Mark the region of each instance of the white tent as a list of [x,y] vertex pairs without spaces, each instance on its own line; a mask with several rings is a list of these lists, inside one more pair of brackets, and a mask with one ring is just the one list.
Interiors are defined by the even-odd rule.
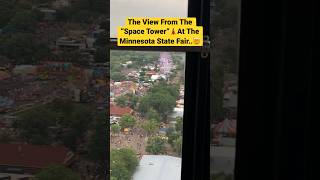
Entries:
[[153,81],[160,79],[160,75],[152,75],[151,78],[152,82]]
[[170,156],[160,155],[144,155],[140,161],[139,165],[133,177],[133,180],[181,180],[181,158],[174,157]]

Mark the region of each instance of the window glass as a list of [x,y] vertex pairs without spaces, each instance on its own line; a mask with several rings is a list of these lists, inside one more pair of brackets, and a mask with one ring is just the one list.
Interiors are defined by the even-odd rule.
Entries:
[[239,27],[240,0],[212,0],[210,8],[211,14],[211,34],[214,44],[211,48],[211,113],[211,145],[210,149],[211,165],[210,171],[211,176],[211,180],[226,180],[233,179],[235,156],[236,128],[237,122],[237,107],[238,85],[238,61]]
[[[184,108],[184,75],[185,53],[173,52],[165,52],[117,51],[113,50],[111,54],[110,108],[110,119],[111,177],[118,178],[123,176],[127,179],[133,178],[134,180],[143,179],[155,179],[163,176],[166,179],[180,179],[181,163],[182,141],[183,112]],[[129,167],[126,169],[119,168],[119,166]],[[126,161],[128,157],[131,161]]]
[[108,144],[106,124],[106,110],[108,98],[108,88],[107,77],[108,71],[107,56],[107,44],[108,18],[109,12],[105,10],[108,5],[108,0],[0,0],[0,152],[0,177],[10,176],[10,179],[28,179],[35,176],[39,179],[102,179],[105,175],[106,148]]
[[[180,180],[181,166],[182,133],[184,98],[184,73],[185,53],[172,52],[130,51],[115,51],[111,51],[110,60],[111,64],[110,69],[111,74],[110,109],[111,169],[111,179],[134,180],[151,179],[155,180],[170,179]],[[127,17],[187,17],[187,0],[111,0],[110,5],[110,38],[116,38],[116,34],[117,26],[123,26]]]

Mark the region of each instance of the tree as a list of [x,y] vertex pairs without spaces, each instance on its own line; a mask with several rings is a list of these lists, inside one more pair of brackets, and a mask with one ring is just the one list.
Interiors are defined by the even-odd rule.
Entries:
[[160,120],[160,116],[158,112],[152,108],[150,108],[146,114],[147,119],[153,119],[157,121],[158,123]]
[[164,152],[165,148],[166,138],[164,137],[156,136],[152,136],[154,137],[149,137],[147,143],[146,150],[148,153],[155,154],[159,154]]
[[36,26],[37,18],[36,14],[33,11],[29,10],[19,10],[21,11],[17,11],[13,17],[12,17],[7,26],[13,29],[17,32],[27,33],[31,33],[34,32]]
[[62,113],[61,116],[64,114],[71,112],[74,110],[74,105],[72,101],[61,99],[54,99],[51,103],[47,104],[47,108],[53,111]]
[[182,151],[182,137],[181,134],[178,138],[173,141],[173,147],[176,153],[180,155],[181,155]]
[[64,144],[64,145],[73,150],[76,150],[77,145],[77,141],[83,139],[86,132],[89,126],[90,122],[92,122],[92,116],[90,111],[88,108],[81,104],[73,104],[72,107],[72,111],[67,113],[65,112],[60,112],[62,111],[59,112],[63,114],[60,116],[61,124],[63,128],[68,129],[67,133],[65,133],[61,139]]
[[127,106],[127,97],[124,95],[122,95],[118,97],[115,99],[116,104],[119,106],[123,107]]
[[159,83],[159,84],[155,86],[150,89],[150,92],[154,93],[159,92],[167,92],[176,99],[179,95],[179,87],[176,85],[170,85],[165,83],[167,82],[163,82]]
[[114,134],[116,134],[120,132],[121,128],[122,127],[117,124],[113,124],[109,127],[111,128],[111,132]]
[[122,95],[116,98],[115,101],[119,106],[124,107],[128,106],[133,109],[135,109],[137,104],[139,100],[138,96],[136,96],[136,95],[132,93],[127,93],[129,94]]
[[99,113],[95,118],[95,122],[93,131],[94,131],[90,138],[87,148],[88,150],[88,158],[94,162],[98,163],[98,174],[102,175],[106,172],[104,167],[108,167],[109,163],[109,161],[107,161],[109,154],[107,149],[108,149],[109,144],[108,139],[109,133],[107,123],[107,117],[105,113]]
[[13,9],[14,7],[13,1],[4,0],[0,0],[0,28],[7,25],[7,24],[10,20],[12,17],[14,13]]
[[141,126],[147,133],[149,135],[153,134],[157,132],[159,128],[159,124],[158,121],[154,120],[155,119],[152,119],[145,121]]
[[[147,95],[142,98],[141,99],[140,103],[139,110],[143,115],[147,115],[146,114],[150,108],[152,108],[158,112],[161,116],[166,117],[173,110],[176,104],[176,99],[177,99],[179,95],[179,91],[178,86],[174,85],[168,85],[164,82],[163,82],[159,84],[150,89]],[[166,120],[166,118],[162,119]]]
[[16,61],[16,64],[31,64],[39,61],[46,57],[50,56],[51,54],[47,45],[36,42],[35,39],[32,34],[28,33],[15,33],[14,35],[12,34],[6,34],[0,35],[0,54],[1,54],[7,57]]
[[139,97],[136,95],[132,93],[130,93],[126,94],[126,95],[128,102],[129,103],[127,103],[130,108],[135,109],[136,109],[137,104],[139,101]]
[[125,149],[120,149],[118,150],[112,149],[110,155],[110,161],[111,179],[124,180],[131,180],[133,174],[138,164],[138,159],[134,150],[130,149],[127,149],[123,148]]
[[24,112],[18,114],[18,117],[13,126],[17,128],[20,135],[22,137],[28,142],[32,144],[50,144],[52,140],[50,136],[50,126],[56,125],[55,124],[56,118],[56,114],[53,112],[49,110],[44,107],[37,107]]
[[126,80],[126,77],[119,72],[111,72],[111,79],[115,81],[122,81]]
[[122,116],[120,120],[120,125],[122,128],[126,128],[133,127],[136,123],[136,119],[131,115],[127,114],[123,116]]
[[63,180],[80,180],[80,177],[79,177],[69,169],[62,166],[51,166],[44,169],[37,174],[36,175],[36,179],[41,180],[58,180],[56,179]]
[[146,76],[145,78],[146,73],[144,68],[142,68],[142,70],[139,74],[139,82],[143,82],[146,81]]
[[166,136],[168,137],[168,143],[172,146],[174,146],[174,143],[173,142],[177,139],[178,139],[181,134],[177,133],[175,129],[173,128],[168,128],[166,132]]
[[177,117],[176,120],[175,128],[177,132],[181,132],[182,134],[183,130],[183,118],[181,117]]
[[14,125],[20,133],[21,137],[25,138],[27,142],[35,144],[50,144],[53,140],[63,142],[64,145],[72,150],[75,150],[77,145],[77,141],[83,138],[89,126],[92,119],[91,111],[86,106],[79,104],[75,104],[72,102],[64,100],[56,100],[46,105],[44,105],[27,110],[19,114],[17,120]]
[[147,79],[143,76],[139,76],[139,82],[145,82],[146,80]]
[[141,99],[139,110],[142,114],[146,114],[150,107],[151,107],[154,109],[163,116],[165,116],[171,112],[173,112],[172,111],[176,104],[176,100],[169,92],[165,91],[157,92],[152,92],[148,94]]

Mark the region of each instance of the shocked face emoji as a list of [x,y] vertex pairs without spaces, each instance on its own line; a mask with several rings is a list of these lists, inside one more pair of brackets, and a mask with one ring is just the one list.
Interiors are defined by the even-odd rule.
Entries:
[[193,43],[197,45],[200,44],[200,38],[195,37],[194,39],[193,37]]

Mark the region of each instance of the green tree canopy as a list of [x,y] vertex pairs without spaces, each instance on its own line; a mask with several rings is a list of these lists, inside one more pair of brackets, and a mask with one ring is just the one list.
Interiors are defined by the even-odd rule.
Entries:
[[174,141],[179,138],[179,137],[181,134],[177,132],[174,128],[168,128],[166,132],[166,136],[168,137],[168,143],[172,146],[174,146]]
[[165,83],[167,82],[162,82],[158,84],[150,89],[150,92],[154,93],[161,92],[167,92],[176,99],[179,95],[179,89],[178,85],[173,85],[175,84],[171,85]]
[[0,54],[1,54],[11,59],[15,60],[16,64],[31,64],[39,61],[42,60],[47,57],[51,56],[51,54],[47,45],[40,43],[35,41],[35,39],[33,35],[29,33],[17,33],[13,34],[6,34],[0,35]]
[[173,141],[173,147],[176,153],[180,155],[181,155],[182,151],[182,137],[181,134],[178,138]]
[[93,128],[93,133],[90,138],[90,140],[88,146],[88,155],[91,160],[95,162],[100,164],[104,164],[108,156],[106,148],[107,148],[109,144],[107,136],[108,137],[109,135],[107,125],[107,118],[105,114],[106,113],[100,113],[95,119],[94,130]]
[[131,116],[133,115],[125,114],[127,115],[122,116],[120,120],[120,126],[123,128],[127,128],[132,127],[136,124],[136,120],[135,117]]
[[158,112],[161,116],[166,117],[166,114],[167,115],[172,112],[176,104],[176,99],[178,98],[179,94],[179,90],[178,86],[174,85],[169,85],[164,82],[162,82],[150,89],[147,95],[142,98],[141,99],[140,103],[139,110],[143,115],[147,115],[146,114],[150,108],[152,108]]
[[37,18],[37,14],[34,12],[30,10],[20,10],[15,13],[15,14],[9,21],[7,26],[11,29],[16,32],[29,33],[34,32],[35,28],[36,28]]
[[151,119],[155,120],[159,122],[161,118],[160,117],[159,113],[155,110],[153,108],[149,108],[149,109],[146,114],[146,118],[150,120]]
[[124,95],[122,95],[118,97],[115,99],[116,104],[119,106],[123,107],[127,106],[127,97]]
[[111,132],[115,134],[119,133],[121,130],[121,126],[117,124],[113,124],[109,127],[111,128]]
[[155,92],[151,92],[142,98],[141,99],[140,103],[139,110],[142,114],[146,114],[148,111],[150,107],[151,107],[157,111],[157,112],[163,116],[165,116],[171,112],[174,108],[176,104],[176,99],[167,91],[159,91]]
[[18,117],[14,124],[14,125],[18,130],[21,136],[22,137],[28,142],[34,144],[50,144],[52,140],[50,136],[50,126],[51,126],[55,125],[56,119],[56,114],[53,112],[49,110],[44,107],[37,107],[21,113],[17,115],[19,116]]
[[126,95],[128,102],[127,104],[129,104],[127,105],[133,109],[136,109],[138,101],[139,101],[139,97],[136,95],[132,93],[130,93],[126,94]]
[[123,95],[122,95],[116,98],[115,101],[119,106],[124,107],[128,106],[133,109],[135,109],[139,100],[139,97],[132,93],[127,94]]
[[177,117],[176,120],[175,128],[178,133],[179,131],[182,135],[183,129],[183,118],[181,117]]
[[[76,104],[70,101],[64,100],[56,100],[46,105],[44,105],[27,110],[19,114],[17,119],[15,123],[15,127],[19,130],[21,136],[32,143],[41,144],[51,144],[53,136],[57,140],[63,142],[65,146],[73,150],[75,150],[78,140],[83,138],[92,120],[92,115],[90,109],[85,106],[80,104]],[[63,132],[60,130],[64,129]]]
[[138,164],[138,159],[134,150],[130,149],[120,149],[118,150],[112,149],[110,155],[110,161],[111,179],[122,180],[131,180],[133,174]]
[[146,121],[140,126],[147,132],[148,136],[149,135],[156,133],[159,129],[159,122],[153,119],[151,119]]
[[160,154],[164,152],[165,151],[165,147],[166,139],[164,137],[156,136],[152,136],[154,137],[149,137],[147,143],[146,150],[148,153],[155,154]]
[[78,176],[73,172],[69,169],[62,166],[51,166],[44,169],[37,174],[36,175],[36,179],[41,180],[76,180],[80,180],[80,177]]
[[111,79],[115,81],[125,81],[127,78],[119,72],[112,72],[111,70]]

